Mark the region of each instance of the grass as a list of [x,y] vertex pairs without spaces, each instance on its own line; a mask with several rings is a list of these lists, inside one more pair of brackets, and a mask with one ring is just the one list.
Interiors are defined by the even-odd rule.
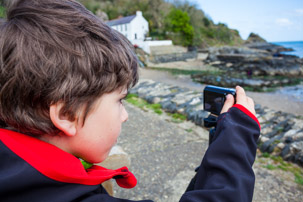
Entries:
[[154,112],[160,115],[163,113],[162,109],[161,108],[161,104],[147,104],[146,107],[153,110]]
[[145,106],[148,105],[148,102],[144,100],[139,98],[137,95],[133,94],[128,94],[126,98],[126,101],[130,103],[135,106],[140,107],[138,108],[144,109]]
[[261,154],[261,157],[266,158],[268,158],[272,160],[271,163],[268,163],[268,161],[260,160],[258,161],[267,165],[262,166],[270,170],[274,170],[279,169],[284,171],[291,172],[294,176],[294,181],[298,184],[303,186],[303,170],[302,168],[291,163],[289,163],[283,160],[284,159],[280,156],[274,156],[269,154],[265,152]]
[[211,75],[215,76],[222,75],[222,71],[218,70],[187,70],[171,68],[151,67],[148,68],[151,69],[162,71],[166,71],[169,72],[174,75],[206,75]]
[[[135,106],[140,108],[141,109],[146,110],[150,110],[159,115],[163,114],[163,110],[161,104],[151,104],[146,101],[143,99],[138,97],[138,95],[134,94],[128,94],[127,98],[126,96],[126,101]],[[179,123],[184,121],[188,118],[184,115],[179,113],[166,113],[172,118],[172,122]]]
[[6,18],[6,9],[2,6],[0,4],[0,18]]

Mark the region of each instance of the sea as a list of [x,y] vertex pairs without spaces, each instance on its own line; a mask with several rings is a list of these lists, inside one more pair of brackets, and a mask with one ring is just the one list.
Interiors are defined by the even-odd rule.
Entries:
[[282,46],[287,48],[291,48],[295,51],[288,52],[284,52],[284,54],[293,55],[295,55],[301,58],[303,58],[303,41],[288,41],[286,42],[271,42],[271,43]]
[[[303,83],[300,84],[295,86],[282,87],[274,92],[277,94],[281,94],[281,96],[287,96],[293,100],[297,102],[299,102],[303,104]],[[295,51],[289,52],[284,52],[284,54],[293,55],[295,55],[301,58],[303,58],[303,41],[289,41],[287,42],[271,42],[271,43],[282,46],[287,48],[291,48]]]

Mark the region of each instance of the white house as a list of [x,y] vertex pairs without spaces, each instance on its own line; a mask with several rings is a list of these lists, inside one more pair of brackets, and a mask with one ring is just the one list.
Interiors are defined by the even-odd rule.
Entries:
[[137,11],[135,15],[128,16],[113,20],[107,22],[107,25],[111,26],[114,29],[120,32],[125,36],[132,42],[136,40],[139,40],[144,41],[149,31],[148,23],[146,19],[143,16],[141,11]]
[[149,29],[148,21],[144,18],[141,11],[137,11],[135,15],[128,16],[113,20],[106,22],[106,24],[123,34],[133,45],[136,45],[143,49],[145,52],[150,53],[150,46],[168,45],[172,45],[172,41],[168,40],[169,41],[146,41],[146,36],[148,35]]

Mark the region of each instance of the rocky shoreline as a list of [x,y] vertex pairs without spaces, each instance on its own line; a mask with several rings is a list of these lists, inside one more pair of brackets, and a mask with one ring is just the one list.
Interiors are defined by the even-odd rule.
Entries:
[[[259,143],[259,147],[262,152],[270,153],[273,155],[281,156],[285,160],[293,162],[303,167],[303,119],[291,114],[273,110],[256,105],[257,118],[259,119],[262,128]],[[203,126],[203,119],[208,117],[209,113],[203,110],[203,97],[202,93],[198,93],[190,90],[181,88],[176,86],[153,81],[151,80],[140,80],[138,84],[134,88],[129,91],[146,100],[150,103],[159,103],[165,111],[172,113],[179,113],[184,115],[191,121],[198,125]]]
[[293,51],[291,49],[273,44],[267,42],[256,34],[251,34],[246,43],[239,46],[233,46],[211,47],[200,49],[189,50],[186,52],[183,48],[181,52],[178,48],[168,47],[164,55],[161,50],[166,48],[160,46],[149,55],[139,49],[135,49],[141,64],[152,67],[171,62],[195,60],[201,60],[205,65],[219,69],[218,75],[214,74],[206,75],[204,73],[192,75],[192,77],[195,81],[200,83],[232,87],[236,84],[250,89],[254,91],[267,91],[268,88],[272,88],[280,86],[292,85],[296,85],[303,81],[302,77],[303,73],[303,59],[296,56],[286,54],[281,52]]

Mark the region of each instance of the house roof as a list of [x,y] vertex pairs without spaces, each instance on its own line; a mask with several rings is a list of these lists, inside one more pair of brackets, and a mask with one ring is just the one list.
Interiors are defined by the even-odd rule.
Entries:
[[132,16],[128,16],[121,18],[117,19],[106,22],[107,25],[112,26],[117,25],[130,23],[136,16],[137,15],[130,15]]

